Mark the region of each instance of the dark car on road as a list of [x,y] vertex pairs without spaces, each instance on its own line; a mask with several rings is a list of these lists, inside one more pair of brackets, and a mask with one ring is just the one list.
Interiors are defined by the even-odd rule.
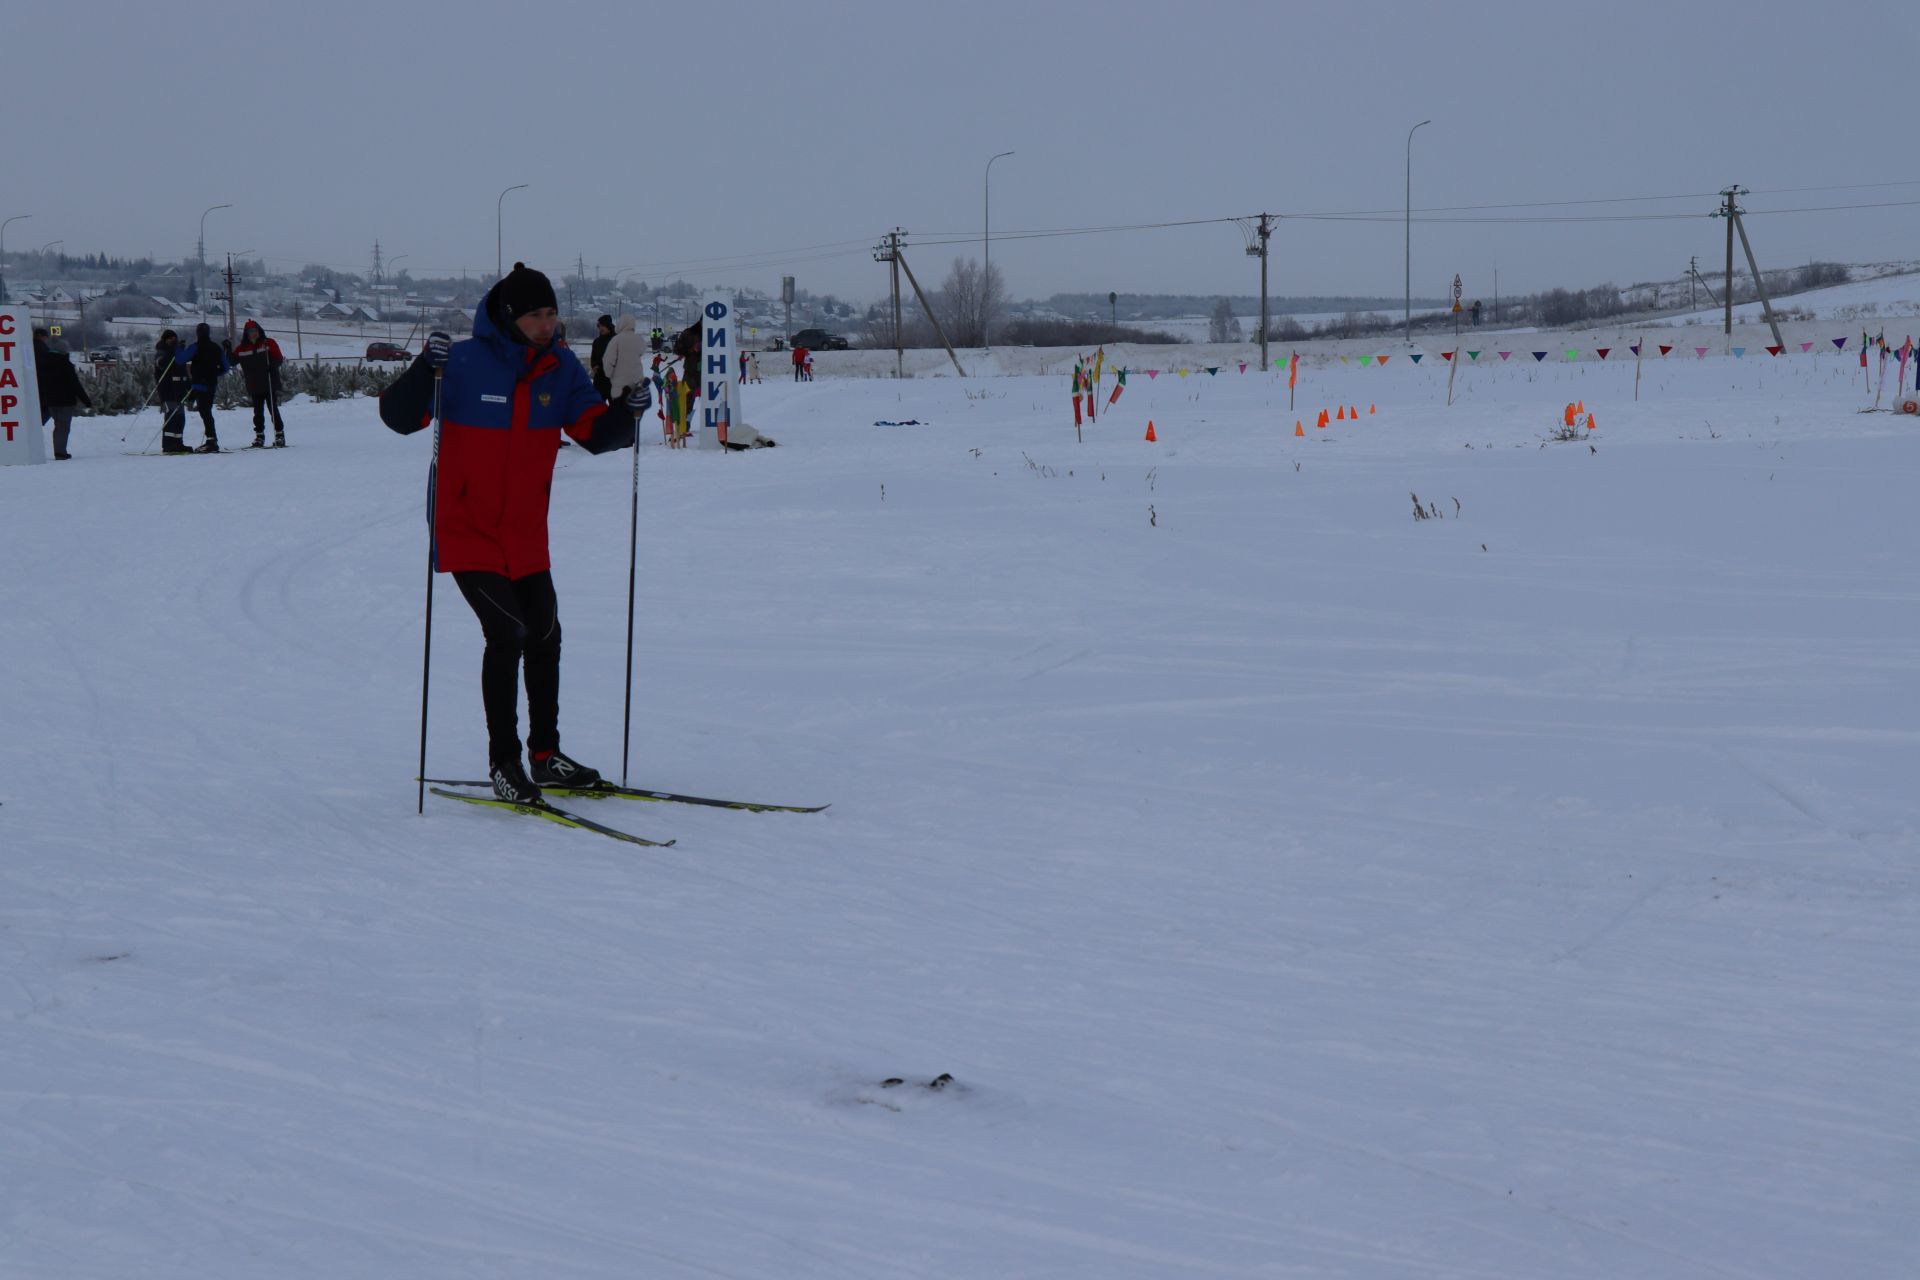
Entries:
[[805,347],[812,351],[843,350],[849,349],[848,339],[819,328],[810,328],[795,333],[789,340],[790,347]]
[[405,362],[410,360],[411,356],[405,347],[389,342],[373,342],[367,346],[364,359],[368,361],[396,361]]

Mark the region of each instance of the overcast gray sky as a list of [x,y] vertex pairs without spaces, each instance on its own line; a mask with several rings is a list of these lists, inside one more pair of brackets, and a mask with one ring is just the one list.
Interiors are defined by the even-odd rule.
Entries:
[[[7,231],[9,251],[63,239],[68,252],[188,254],[206,206],[209,255],[248,248],[289,270],[311,260],[366,271],[375,239],[414,273],[494,269],[496,198],[505,186],[506,253],[557,274],[571,263],[776,290],[781,273],[856,301],[879,297],[887,284],[868,247],[894,224],[927,243],[908,258],[936,281],[955,252],[978,254],[987,159],[1013,149],[992,168],[993,257],[1016,298],[1066,291],[1254,292],[1258,269],[1231,223],[1018,240],[1018,231],[1277,214],[1386,209],[1384,221],[1283,221],[1274,238],[1274,293],[1401,293],[1406,135],[1412,124],[1415,208],[1709,193],[1738,180],[1757,211],[1920,199],[1919,145],[1898,116],[1920,32],[1884,6],[1830,7],[1783,0],[1551,3],[1001,3],[466,3],[94,3],[11,6],[0,20],[0,87],[10,124],[0,215],[33,214]],[[1547,287],[1668,277],[1725,253],[1720,221],[1415,222],[1414,292],[1439,295],[1457,270],[1474,296]],[[1753,216],[1748,222],[1762,266],[1920,256],[1918,207]],[[1706,213],[1714,196],[1487,212],[1479,217]]]

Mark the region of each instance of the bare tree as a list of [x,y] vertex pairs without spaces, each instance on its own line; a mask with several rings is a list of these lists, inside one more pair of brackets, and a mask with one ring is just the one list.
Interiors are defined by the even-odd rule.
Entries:
[[1216,302],[1209,320],[1209,342],[1216,343],[1238,342],[1242,340],[1243,334],[1242,324],[1234,312],[1230,299],[1221,296]]
[[998,267],[990,267],[984,273],[977,259],[956,257],[934,300],[949,336],[958,347],[984,346],[989,319],[997,322],[1004,307],[1005,297],[1004,279]]

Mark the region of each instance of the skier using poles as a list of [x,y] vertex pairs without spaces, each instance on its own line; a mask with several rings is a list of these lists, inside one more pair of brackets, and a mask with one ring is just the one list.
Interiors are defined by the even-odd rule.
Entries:
[[264,411],[270,411],[274,429],[273,448],[285,447],[284,423],[278,405],[282,388],[280,368],[285,361],[276,341],[266,335],[257,321],[249,319],[242,328],[242,343],[233,349],[232,359],[242,372],[251,403],[254,429],[252,448],[266,448],[264,433]]
[[168,454],[183,454],[193,452],[182,440],[185,422],[184,406],[189,397],[192,379],[180,352],[178,334],[169,327],[161,333],[156,343],[153,368],[158,399],[163,414],[162,452]]
[[218,381],[231,367],[227,349],[212,338],[209,323],[201,322],[196,327],[195,341],[179,353],[178,359],[188,370],[191,382],[191,403],[202,421],[205,439],[193,452],[209,454],[220,452],[213,410]]
[[[432,333],[420,358],[380,396],[381,420],[400,435],[420,431],[440,413],[430,510],[434,571],[450,573],[480,622],[484,642],[481,678],[493,789],[499,798],[516,804],[538,801],[541,785],[590,786],[601,775],[559,751],[558,704],[561,634],[549,552],[547,518],[554,466],[562,431],[595,455],[634,446],[634,421],[652,403],[645,381],[610,406],[600,398],[576,355],[556,343],[558,318],[555,292],[546,275],[518,264],[490,290],[475,314],[472,338],[456,343],[445,332]],[[517,711],[520,667],[525,664],[532,777],[522,766]]]

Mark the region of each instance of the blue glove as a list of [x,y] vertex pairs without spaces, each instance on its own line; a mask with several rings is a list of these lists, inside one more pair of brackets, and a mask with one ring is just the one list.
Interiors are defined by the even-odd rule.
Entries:
[[652,394],[648,381],[643,380],[630,389],[624,403],[634,417],[638,418],[645,414],[652,404]]
[[444,369],[448,362],[452,343],[451,335],[443,331],[435,331],[429,334],[426,344],[426,354],[430,365],[437,370]]

